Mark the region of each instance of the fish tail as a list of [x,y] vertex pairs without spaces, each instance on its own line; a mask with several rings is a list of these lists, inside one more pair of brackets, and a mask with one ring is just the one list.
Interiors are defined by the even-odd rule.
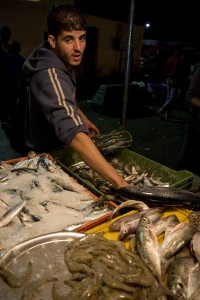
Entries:
[[167,296],[172,297],[174,296],[172,292],[166,284],[162,281],[158,283],[160,284],[159,285],[156,293],[156,298],[154,299],[161,299],[162,296]]

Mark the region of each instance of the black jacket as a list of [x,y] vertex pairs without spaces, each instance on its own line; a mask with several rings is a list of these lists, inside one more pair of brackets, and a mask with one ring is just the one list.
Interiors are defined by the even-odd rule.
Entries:
[[29,82],[29,94],[26,111],[26,146],[27,150],[34,150],[37,152],[46,152],[57,149],[63,146],[69,146],[75,135],[79,132],[83,132],[88,133],[85,125],[78,114],[78,108],[75,99],[76,80],[74,73],[69,71],[63,62],[50,48],[49,44],[46,40],[42,45],[31,54],[26,60],[23,66],[23,72]]

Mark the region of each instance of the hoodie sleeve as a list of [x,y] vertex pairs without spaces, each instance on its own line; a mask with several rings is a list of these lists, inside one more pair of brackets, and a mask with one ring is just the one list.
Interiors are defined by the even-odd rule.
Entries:
[[34,96],[49,123],[54,127],[55,133],[57,137],[64,145],[69,146],[71,142],[75,136],[78,132],[83,132],[88,133],[85,125],[78,113],[78,108],[75,99],[75,86],[72,79],[70,75],[66,73],[62,70],[58,68],[48,68],[40,71],[33,76],[31,80],[32,90]]

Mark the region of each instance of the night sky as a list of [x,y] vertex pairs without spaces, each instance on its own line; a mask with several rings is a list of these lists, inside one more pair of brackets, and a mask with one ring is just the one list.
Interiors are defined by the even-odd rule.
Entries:
[[75,3],[84,13],[115,20],[120,21],[128,22],[129,18],[130,1],[134,1],[134,24],[139,25],[143,25],[147,22],[151,22],[151,28],[147,31],[145,33],[146,38],[161,39],[171,40],[200,41],[200,1],[196,0],[191,0],[186,3],[179,0],[154,0],[150,1],[146,0],[125,0],[121,1],[113,0],[76,0]]

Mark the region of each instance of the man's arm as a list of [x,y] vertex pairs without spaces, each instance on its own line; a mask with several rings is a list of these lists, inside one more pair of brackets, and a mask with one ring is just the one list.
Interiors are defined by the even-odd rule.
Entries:
[[79,132],[72,141],[70,147],[81,157],[84,162],[96,172],[109,182],[115,187],[122,187],[130,185],[125,181],[125,180],[107,161],[102,155],[91,139],[84,133],[83,132]]

